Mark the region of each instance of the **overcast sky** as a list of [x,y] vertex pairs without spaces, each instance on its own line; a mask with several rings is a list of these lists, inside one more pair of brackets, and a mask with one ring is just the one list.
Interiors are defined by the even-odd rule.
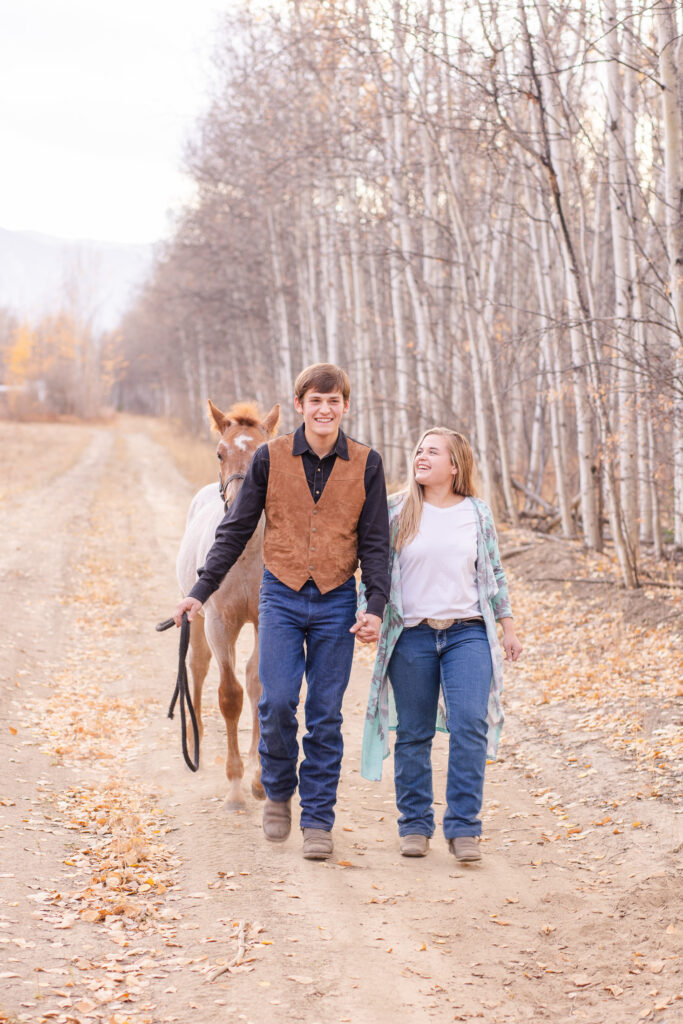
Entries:
[[167,210],[188,195],[188,185],[179,173],[183,144],[207,102],[213,40],[222,10],[230,6],[232,0],[0,0],[0,136],[3,142],[0,163],[0,228],[31,230],[67,237],[130,242],[152,242],[167,234]]

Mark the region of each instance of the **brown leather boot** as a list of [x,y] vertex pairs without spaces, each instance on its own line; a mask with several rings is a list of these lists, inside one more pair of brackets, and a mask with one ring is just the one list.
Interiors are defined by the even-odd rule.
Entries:
[[262,821],[265,838],[272,842],[282,842],[286,840],[291,830],[291,799],[284,801],[274,801],[266,797]]
[[332,855],[333,849],[333,842],[331,832],[315,828],[307,828],[305,826],[302,830],[303,834],[303,855],[304,859],[320,860],[326,860]]
[[423,834],[408,834],[401,837],[400,844],[400,852],[402,856],[409,857],[422,857],[426,856],[429,846],[429,838]]
[[473,836],[464,836],[460,837],[451,838],[448,843],[450,852],[453,853],[458,861],[466,862],[481,861],[481,854],[477,837]]

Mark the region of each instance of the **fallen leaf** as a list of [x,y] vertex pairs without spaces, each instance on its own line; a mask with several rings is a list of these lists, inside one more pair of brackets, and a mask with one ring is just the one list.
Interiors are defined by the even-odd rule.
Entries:
[[591,979],[588,975],[582,974],[576,974],[571,979],[572,983],[577,987],[585,987],[591,984]]
[[77,918],[77,913],[68,913],[57,923],[53,925],[54,928],[59,929],[68,929],[73,925]]
[[17,735],[17,729],[11,726],[9,726],[9,730],[12,735]]
[[82,999],[79,1003],[75,1004],[75,1009],[77,1009],[83,1013],[88,1013],[96,1008],[96,1004],[88,999]]
[[661,973],[666,963],[662,960],[654,961],[648,964],[648,970],[652,973],[657,974]]
[[86,909],[81,914],[82,919],[91,922],[96,922],[102,920],[105,916],[103,911],[98,909]]
[[292,975],[288,976],[288,980],[291,980],[295,982],[303,985],[307,985],[312,984],[314,979],[310,977],[306,976],[298,975]]
[[615,998],[623,994],[624,990],[621,986],[615,984],[613,985],[607,985],[603,986],[603,989],[611,993]]

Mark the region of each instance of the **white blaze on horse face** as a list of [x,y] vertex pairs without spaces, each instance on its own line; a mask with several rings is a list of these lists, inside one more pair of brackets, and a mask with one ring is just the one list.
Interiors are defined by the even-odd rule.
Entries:
[[234,443],[239,450],[245,452],[252,439],[249,435],[245,434],[241,434],[234,438]]

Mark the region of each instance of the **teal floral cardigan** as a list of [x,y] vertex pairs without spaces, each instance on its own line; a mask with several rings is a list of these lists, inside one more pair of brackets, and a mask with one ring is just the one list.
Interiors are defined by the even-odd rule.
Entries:
[[[388,666],[396,643],[403,629],[403,618],[399,559],[395,546],[403,493],[388,497],[391,538],[390,596],[385,610],[371,682],[364,729],[361,760],[361,773],[367,780],[381,779],[383,759],[389,754],[389,730],[396,726],[396,714],[388,677]],[[504,717],[501,702],[503,686],[503,670],[502,655],[497,635],[496,619],[512,616],[506,579],[501,563],[493,517],[489,506],[479,498],[472,498],[477,514],[477,546],[476,577],[480,606],[491,650],[493,667],[488,709],[488,732],[487,753],[489,758],[495,758]],[[443,707],[440,705],[436,726],[441,731],[447,731]],[[365,599],[362,587],[358,606],[364,609]]]

